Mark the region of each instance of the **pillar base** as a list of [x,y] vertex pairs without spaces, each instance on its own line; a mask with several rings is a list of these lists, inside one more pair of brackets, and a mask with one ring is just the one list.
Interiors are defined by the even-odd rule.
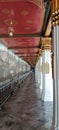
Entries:
[[59,125],[57,128],[57,126],[52,129],[54,130],[59,130]]

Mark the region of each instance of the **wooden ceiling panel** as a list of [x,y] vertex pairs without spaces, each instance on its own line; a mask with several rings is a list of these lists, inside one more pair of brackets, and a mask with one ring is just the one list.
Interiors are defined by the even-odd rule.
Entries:
[[41,8],[31,2],[24,0],[26,1],[14,2],[6,2],[8,3],[4,2],[1,2],[0,5],[0,18],[1,16],[0,25],[0,31],[1,29],[0,34],[2,33],[3,35],[4,33],[8,34],[10,26],[13,28],[13,32],[16,34],[33,33],[39,32],[40,34],[43,23],[45,9],[44,6]]
[[[39,38],[43,24],[44,16],[45,12],[45,8],[44,5],[43,0],[24,0],[26,1],[22,0],[0,0],[0,19],[1,17],[0,22],[0,37],[4,37],[0,40],[4,44],[16,54],[20,55],[21,53],[21,57],[25,59],[24,60],[28,62],[28,58],[29,59],[31,64],[35,63],[37,55],[38,49],[39,49],[40,37]],[[6,34],[7,36],[8,37],[11,30],[12,30],[14,37],[12,37],[6,38]],[[23,52],[26,56],[27,55],[27,57],[24,57]],[[36,38],[35,35],[35,34],[38,34]],[[28,56],[28,54],[29,54],[31,55]],[[25,35],[26,37],[23,36]],[[29,38],[28,36],[29,34]],[[32,38],[31,36],[32,34]]]
[[20,48],[21,47],[25,47],[29,46],[27,47],[34,46],[39,46],[40,38],[35,38],[37,37],[33,38],[29,37],[31,38],[9,38],[1,39],[1,40],[7,47],[11,47],[12,48],[16,46]]

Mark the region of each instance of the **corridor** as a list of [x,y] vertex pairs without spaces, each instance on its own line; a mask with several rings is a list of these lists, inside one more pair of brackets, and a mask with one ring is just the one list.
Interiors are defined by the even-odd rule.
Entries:
[[51,130],[52,122],[52,117],[53,111],[52,113],[53,107],[53,106],[51,102],[49,102],[43,103],[40,98],[40,94],[39,96],[40,91],[38,86],[36,86],[37,84],[35,81],[35,74],[33,71],[32,73],[28,75],[28,76],[24,81],[20,87],[19,85],[19,87],[16,91],[9,99],[4,105],[2,109],[1,111],[0,109],[0,130]]

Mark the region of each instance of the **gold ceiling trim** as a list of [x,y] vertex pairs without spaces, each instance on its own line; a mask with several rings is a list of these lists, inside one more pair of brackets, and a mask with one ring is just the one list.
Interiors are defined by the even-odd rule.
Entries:
[[59,0],[52,0],[51,8],[52,12],[52,25],[55,26],[59,24]]
[[58,12],[59,9],[59,0],[52,0],[52,2],[51,7],[53,15],[57,10]]
[[52,26],[54,26],[59,25],[59,10],[57,10],[57,12],[56,10],[54,14],[52,14]]
[[51,32],[51,28],[52,30],[51,25],[51,18],[50,18],[47,26],[46,33],[45,31],[45,36],[49,36]]
[[33,3],[39,7],[42,8],[44,4],[43,0],[26,0]]

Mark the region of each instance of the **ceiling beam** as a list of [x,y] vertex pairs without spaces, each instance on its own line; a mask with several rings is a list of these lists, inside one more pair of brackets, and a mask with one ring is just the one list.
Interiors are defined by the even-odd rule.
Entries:
[[19,52],[12,51],[16,54],[18,54],[22,55],[23,53],[23,55],[28,54],[26,55],[30,54],[28,55],[37,54],[38,54],[38,51],[26,53],[22,52],[22,54],[19,50]]
[[0,34],[0,38],[10,38],[14,37],[12,38],[19,37],[40,37],[40,34],[38,33],[33,33],[29,34],[13,34],[13,36],[9,36],[9,34]]
[[8,49],[21,49],[28,48],[26,49],[33,48],[39,48],[39,46],[9,46]]
[[37,57],[30,57],[32,58],[28,57],[22,57],[18,56],[21,58],[23,58],[29,60],[33,60],[31,59],[36,60]]
[[27,54],[22,55],[18,54],[20,56],[29,57],[33,56],[32,57],[34,56],[35,57],[38,55],[36,54],[31,54],[33,55],[29,54],[31,55]]
[[41,36],[44,36],[45,34],[46,29],[48,24],[49,18],[50,18],[51,10],[50,0],[46,0],[47,3],[46,4],[45,16],[44,17],[43,24],[41,32]]
[[[28,53],[26,54],[32,55],[33,54],[37,55],[39,53],[37,52],[30,52],[32,53]],[[25,55],[25,53],[15,52],[14,51],[15,54],[24,55]]]
[[18,56],[21,58],[27,59],[28,60],[30,58],[30,60],[36,60],[37,57],[31,57],[32,58],[29,57],[22,57]]
[[27,56],[18,54],[18,56],[23,57],[31,57],[29,58],[33,57],[37,57],[37,55],[28,55],[30,56],[25,55]]

